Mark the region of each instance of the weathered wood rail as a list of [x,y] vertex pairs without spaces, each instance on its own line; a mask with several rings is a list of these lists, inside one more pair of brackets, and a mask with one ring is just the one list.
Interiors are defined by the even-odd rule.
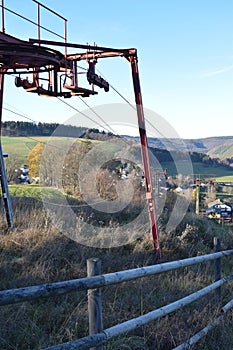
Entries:
[[229,250],[216,253],[199,256],[165,263],[127,270],[105,274],[98,276],[88,277],[66,281],[52,283],[48,283],[40,285],[0,291],[0,306],[10,304],[17,303],[29,300],[38,299],[42,297],[50,297],[70,293],[68,292],[78,291],[103,287],[120,283],[166,272],[184,267],[186,267],[224,257],[233,254],[233,250]]
[[[221,293],[221,286],[233,280],[233,273],[223,278],[222,279],[220,270],[221,264],[221,258],[233,255],[233,249],[176,261],[149,266],[99,275],[100,271],[100,261],[97,259],[88,259],[88,277],[84,278],[29,287],[0,291],[0,306],[41,298],[65,294],[76,291],[88,290],[89,329],[90,335],[80,339],[53,346],[44,350],[51,350],[98,349],[102,349],[102,345],[107,343],[110,339],[128,332],[180,309],[206,295],[211,292],[215,291],[216,298],[220,299]],[[193,293],[167,305],[135,318],[103,330],[102,326],[101,290],[99,288],[162,273],[214,260],[215,272],[215,282]],[[221,309],[222,313],[214,322],[206,327],[183,344],[175,348],[176,350],[187,349],[205,335],[222,320],[223,316],[229,309],[233,307],[233,298]],[[215,240],[215,250],[219,249],[217,240]]]

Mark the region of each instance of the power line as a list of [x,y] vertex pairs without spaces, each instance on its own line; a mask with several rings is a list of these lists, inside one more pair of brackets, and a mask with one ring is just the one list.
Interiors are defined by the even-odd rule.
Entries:
[[83,103],[92,111],[92,113],[96,115],[102,122],[106,124],[109,129],[115,134],[116,134],[114,130],[110,125],[106,123],[104,119],[91,107],[88,103],[79,96],[79,98],[82,102]]
[[79,97],[80,99],[92,112],[94,114],[103,122],[107,125],[107,126],[113,133],[115,135],[119,137],[124,140],[124,142],[128,145],[132,144],[125,138],[117,133],[102,117],[92,108],[89,104],[80,97]]
[[[180,149],[168,138],[158,129],[145,117],[145,121],[156,131],[167,141],[178,151],[180,152]],[[109,83],[109,85],[124,101],[132,108],[136,111],[136,107],[131,103],[130,103],[128,99],[123,96],[113,85]],[[105,79],[108,80],[98,69],[96,69],[99,74]],[[81,66],[80,68],[82,68]],[[85,69],[84,67],[83,69]]]
[[[119,137],[124,140],[125,143],[130,144],[125,138],[116,133],[114,129],[96,112],[88,103],[84,101],[80,98],[91,111],[105,124],[104,126],[97,121],[93,119],[83,112],[79,110],[75,107],[67,102],[58,97],[57,98],[57,99],[71,108],[85,117],[91,121],[96,124],[100,127],[106,130],[106,126],[112,131],[114,135]],[[109,130],[108,131],[109,133]]]
[[[46,142],[39,140],[27,135],[23,136],[21,136],[26,138],[29,139],[30,139],[37,142],[38,143],[42,143],[46,145],[51,146],[58,149],[62,149],[62,148]],[[12,113],[27,119],[33,121],[35,124],[36,122],[34,120],[20,113],[14,111],[7,108],[3,107],[3,109],[8,111]],[[13,105],[12,107],[14,108]]]
[[[117,136],[120,136],[115,131],[99,114],[85,101],[79,96],[80,100],[92,111],[92,113],[96,115],[109,129],[108,131],[111,130],[111,132]],[[77,112],[81,114],[88,119],[93,122],[96,123],[96,121],[94,120],[83,112],[79,111],[78,109],[62,99],[58,97],[57,98],[58,100],[73,109]],[[4,109],[16,115],[20,116],[33,122],[36,123],[36,121],[26,116],[25,115],[25,114],[18,113],[9,109],[5,108]],[[103,126],[97,122],[97,124],[102,128],[105,129],[107,128],[104,126]],[[78,67],[83,69],[84,70],[88,70],[83,67],[79,66]],[[16,77],[12,73],[11,76]],[[15,107],[8,105],[13,108]],[[128,142],[126,139],[125,140],[125,142]]]
[[34,120],[29,117],[26,116],[20,113],[14,111],[8,108],[4,107],[3,108],[3,109],[14,114],[24,118],[33,122],[34,123],[36,123]]
[[[95,123],[96,123],[96,121],[95,121],[90,117],[83,112],[79,110],[75,107],[62,99],[58,97],[56,97],[58,100],[66,105],[77,112],[78,113],[82,115],[91,121]],[[97,122],[98,125],[102,128],[104,129],[104,126],[103,126]]]
[[[106,127],[117,136],[121,137],[121,139],[123,139],[125,143],[130,144],[130,142],[125,138],[120,135],[102,118],[89,104],[80,97],[79,96],[80,99],[92,112],[95,115],[105,124],[103,125],[94,120],[86,114],[67,102],[62,99],[58,97],[57,98],[58,100],[82,115],[86,118],[90,120],[92,122],[97,124],[102,128],[106,130]],[[158,129],[145,117],[145,121],[156,131],[158,132],[158,134],[168,142],[178,151],[180,151],[180,149],[176,146],[177,145],[168,138]],[[129,101],[124,95],[120,93],[118,89],[116,89],[113,85],[109,83],[109,86],[127,103],[132,109],[136,110],[136,107],[131,103]],[[36,123],[35,120],[32,119],[20,113],[18,113],[7,108],[3,107],[6,110],[17,115]],[[87,69],[81,66],[77,66],[81,69],[87,71]],[[97,69],[98,73],[105,78],[105,76]]]

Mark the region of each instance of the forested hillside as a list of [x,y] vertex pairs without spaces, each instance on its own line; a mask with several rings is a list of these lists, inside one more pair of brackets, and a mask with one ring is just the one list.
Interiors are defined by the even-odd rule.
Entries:
[[87,128],[83,127],[78,127],[67,125],[63,125],[59,128],[60,124],[56,123],[37,123],[39,124],[29,122],[15,121],[6,121],[2,123],[2,135],[5,136],[16,136],[14,137],[21,136],[50,136],[56,131],[56,136],[77,137],[79,137],[86,133]]
[[[195,139],[181,139],[177,138],[167,139],[148,137],[148,142],[150,147],[169,150],[179,149],[181,151],[185,151],[201,153],[208,154],[212,158],[220,158],[221,160],[225,160],[233,157],[233,136],[224,136],[220,137],[214,137]],[[139,137],[125,136],[129,139],[139,141]]]
[[[212,138],[192,140],[166,139],[148,138],[148,142],[152,153],[156,156],[156,158],[163,166],[169,170],[170,174],[175,174],[177,171],[174,166],[174,156],[181,161],[186,158],[185,154],[189,151],[189,155],[194,167],[195,172],[219,174],[220,170],[220,175],[228,175],[226,172],[232,171],[233,161],[233,137],[212,137]],[[8,137],[3,137],[2,141],[4,147],[4,151],[11,155],[13,146],[15,154],[20,152],[20,164],[22,161],[22,155],[27,156],[28,151],[26,145],[30,149],[36,145],[35,141],[41,142],[46,142],[49,140],[38,140],[39,137],[49,138],[50,136],[63,137],[72,137],[82,139],[105,141],[111,140],[118,137],[110,132],[101,131],[95,128],[89,129],[85,127],[80,127],[55,123],[36,123],[17,121],[7,121],[2,123],[2,135]],[[129,145],[138,144],[140,140],[136,137],[123,136],[129,139]],[[23,141],[25,152],[22,152],[20,145]],[[29,138],[29,142],[22,139],[20,142],[20,138]],[[17,149],[15,143],[14,138],[17,138]],[[218,156],[222,151],[222,157]],[[37,139],[31,138],[37,136]],[[223,153],[228,156],[224,157]],[[218,168],[219,172],[215,170]]]
[[16,121],[6,121],[2,123],[2,136],[26,137],[29,136],[48,136],[65,137],[84,138],[103,141],[110,136],[112,137],[114,135],[110,132],[101,131],[94,128],[88,128],[79,126],[79,127],[71,125],[67,125],[55,123],[37,123],[39,124],[28,122]]

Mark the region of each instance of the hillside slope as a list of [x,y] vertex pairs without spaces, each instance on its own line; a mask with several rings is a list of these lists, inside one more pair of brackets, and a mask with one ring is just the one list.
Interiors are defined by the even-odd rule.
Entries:
[[[27,137],[13,137],[3,136],[2,139],[3,151],[9,154],[9,156],[6,160],[7,169],[10,166],[15,168],[12,170],[19,168],[23,163],[27,163],[27,156],[31,149],[38,143],[47,143],[50,139],[50,137],[43,136]],[[213,174],[216,176],[228,176],[232,175],[232,169],[223,164],[217,162],[210,159],[206,159],[205,152],[202,155],[200,150],[205,148],[202,141],[202,143],[196,140],[194,146],[194,141],[189,140],[189,147],[185,148],[192,148],[190,155],[193,168],[193,173],[198,174]],[[180,164],[174,163],[171,152],[166,149],[161,141],[149,138],[149,144],[153,145],[152,152],[161,165],[163,169],[167,168],[169,175],[177,175],[177,167],[182,170],[182,174],[190,175],[190,170],[186,169],[186,165],[182,160],[182,149],[178,148],[178,141],[180,144],[180,140],[176,140],[176,159],[180,159]],[[233,143],[231,146],[215,146],[219,148],[215,152],[220,152],[220,147],[222,147],[222,152],[229,157],[231,157],[233,153]],[[56,141],[62,145],[67,138],[63,137],[53,137],[53,140]],[[207,142],[208,147],[212,147],[216,142],[210,138]],[[138,154],[139,160],[141,152],[139,145],[137,143],[136,148],[138,148]],[[193,151],[194,147],[199,149],[199,152]],[[213,158],[219,156],[214,153]],[[99,142],[92,139],[91,142]],[[230,144],[231,140],[225,141]],[[218,145],[221,140],[217,140]],[[132,149],[135,148],[132,143]],[[93,132],[90,137],[93,137]],[[207,147],[205,149],[207,152]]]
[[[2,136],[23,136],[30,139],[25,141],[25,146],[30,142],[27,141],[32,141],[31,137],[51,136],[64,137],[86,138],[88,139],[105,141],[114,136],[112,133],[108,133],[97,129],[89,129],[85,127],[77,127],[77,126],[49,123],[41,123],[37,124],[29,122],[19,122],[7,121],[2,123]],[[213,158],[217,158],[224,159],[233,157],[233,136],[221,136],[219,137],[211,137],[195,139],[165,138],[148,137],[148,143],[150,147],[161,149],[172,150],[195,152],[204,153],[209,155]],[[134,137],[127,135],[123,135],[121,136],[133,141],[139,142],[139,137]]]
[[[223,160],[227,158],[233,157],[233,136],[224,136],[220,137],[212,137],[196,139],[170,139],[154,138],[148,137],[148,143],[150,147],[169,150],[175,150],[177,149],[192,152],[204,153],[209,155],[213,158],[219,158]],[[139,142],[139,137],[124,136],[130,139]]]
[[232,158],[233,156],[233,142],[229,141],[225,142],[225,143],[215,147],[211,149],[208,153],[212,158],[218,157],[219,158],[222,160],[226,159],[227,158]]

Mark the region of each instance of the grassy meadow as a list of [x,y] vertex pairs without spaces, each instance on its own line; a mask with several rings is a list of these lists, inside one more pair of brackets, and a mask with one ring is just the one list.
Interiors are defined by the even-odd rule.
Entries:
[[41,186],[32,184],[30,185],[26,185],[28,184],[23,185],[13,184],[14,185],[9,185],[9,191],[11,196],[14,197],[24,197],[36,199],[41,200],[42,197],[41,190],[43,190],[43,198],[46,199],[58,199],[63,198],[63,194],[58,190],[53,188],[45,187],[42,188]]
[[34,148],[37,143],[42,142],[47,142],[49,139],[49,137],[41,137],[37,136],[33,137],[12,137],[2,136],[2,144],[3,152],[8,153],[10,157],[12,155],[16,155],[18,156],[26,162],[28,154],[32,148]]
[[229,175],[231,176],[221,176],[217,178],[218,183],[219,182],[228,183],[233,183],[233,175]]
[[[52,139],[56,145],[61,144],[68,139],[64,137],[48,137],[44,136],[26,137],[12,137],[2,136],[2,142],[3,152],[7,153],[9,154],[9,158],[13,157],[19,159],[19,164],[23,163],[27,163],[27,158],[28,154],[32,148],[34,148],[36,144],[40,142],[45,143]],[[231,181],[233,179],[232,170],[229,170],[222,166],[215,167],[207,166],[202,163],[193,163],[193,174],[199,174],[206,175],[213,174],[217,178],[226,176],[231,177]],[[177,170],[176,165],[172,162],[162,162],[161,165],[164,169],[167,168],[168,174],[171,175],[177,175]],[[186,175],[191,175],[187,173],[187,167],[185,163],[181,161],[178,165],[181,172]],[[116,145],[109,143],[106,150],[106,143],[103,143],[104,151],[109,151],[110,153],[116,148],[117,151]],[[82,143],[89,140],[84,139],[81,139]],[[94,142],[99,143],[99,141],[91,140],[88,141]]]
[[[205,164],[197,162],[193,162],[192,164],[193,170],[193,174],[199,175],[204,177],[206,174],[206,176],[210,175],[214,177],[218,181],[220,181],[219,178],[225,177],[229,178],[228,177],[232,180],[233,178],[232,174],[232,170],[228,169],[223,166],[214,167],[205,165]],[[176,165],[172,162],[165,162],[161,163],[163,167],[167,169],[168,174],[173,175],[177,174],[177,170]],[[185,175],[191,175],[187,173],[187,167],[185,163],[181,161],[178,165],[180,171]]]

